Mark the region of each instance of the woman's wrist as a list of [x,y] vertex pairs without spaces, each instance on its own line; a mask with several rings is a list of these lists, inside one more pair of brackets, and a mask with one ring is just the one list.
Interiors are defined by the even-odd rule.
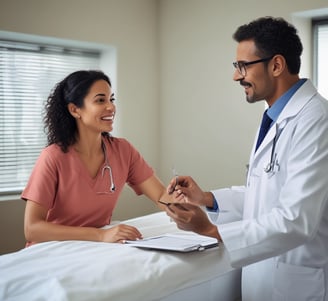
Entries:
[[95,241],[102,242],[106,241],[104,240],[104,236],[105,232],[104,229],[96,228],[94,228],[96,232],[95,235],[96,233],[95,238],[96,238]]

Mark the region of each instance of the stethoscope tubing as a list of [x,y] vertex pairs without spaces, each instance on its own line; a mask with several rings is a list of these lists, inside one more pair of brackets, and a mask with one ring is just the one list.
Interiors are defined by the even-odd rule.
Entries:
[[268,173],[273,172],[274,168],[274,166],[276,163],[278,164],[276,161],[277,154],[275,152],[277,142],[282,132],[282,128],[280,131],[277,123],[276,126],[276,132],[275,136],[273,140],[270,157],[270,161],[264,169],[265,172]]

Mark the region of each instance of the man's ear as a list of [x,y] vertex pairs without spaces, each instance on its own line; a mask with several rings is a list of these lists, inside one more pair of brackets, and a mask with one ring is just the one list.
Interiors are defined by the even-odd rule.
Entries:
[[284,57],[283,56],[278,54],[273,57],[271,62],[272,66],[272,71],[274,76],[278,76],[282,74],[285,70],[287,67],[287,65]]
[[71,103],[69,103],[68,106],[68,110],[73,117],[77,119],[80,119],[81,117],[79,113],[79,109],[75,104]]

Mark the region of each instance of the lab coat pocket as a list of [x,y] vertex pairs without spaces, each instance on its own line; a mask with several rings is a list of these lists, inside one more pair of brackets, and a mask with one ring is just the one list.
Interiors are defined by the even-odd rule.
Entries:
[[275,175],[276,175],[279,170],[280,170],[280,165],[279,167],[278,163],[271,163],[273,164],[271,168],[268,166],[270,165],[267,161],[266,163],[262,163],[257,166],[252,168],[250,171],[250,176],[254,178],[269,179]]
[[273,301],[323,301],[325,293],[324,277],[324,273],[323,269],[319,268],[314,268],[298,266],[288,264],[279,262],[275,270],[274,280]]

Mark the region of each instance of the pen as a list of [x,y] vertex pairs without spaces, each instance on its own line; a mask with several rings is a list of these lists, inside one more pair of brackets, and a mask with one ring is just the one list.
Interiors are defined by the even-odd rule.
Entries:
[[158,202],[164,205],[169,206],[173,203],[167,202],[166,202],[159,200]]
[[176,190],[175,189],[178,184],[178,174],[174,166],[173,165],[172,170],[173,175],[175,178],[175,183],[174,188],[173,186],[170,192],[170,193],[174,193],[172,192]]

